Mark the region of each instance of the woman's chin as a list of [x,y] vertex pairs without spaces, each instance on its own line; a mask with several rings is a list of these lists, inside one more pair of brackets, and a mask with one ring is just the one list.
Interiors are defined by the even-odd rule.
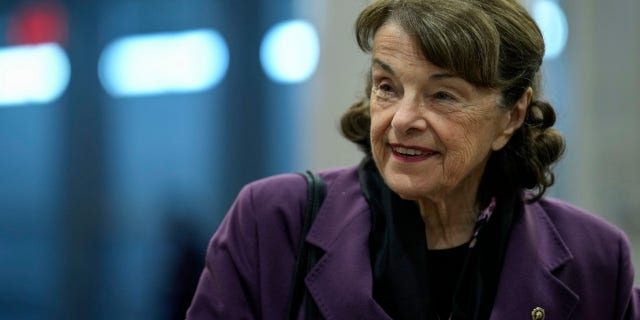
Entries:
[[407,181],[394,181],[390,179],[392,181],[386,181],[391,190],[398,194],[402,199],[407,200],[417,200],[421,198],[425,198],[428,194],[428,189],[422,186],[419,186],[415,184],[411,183]]

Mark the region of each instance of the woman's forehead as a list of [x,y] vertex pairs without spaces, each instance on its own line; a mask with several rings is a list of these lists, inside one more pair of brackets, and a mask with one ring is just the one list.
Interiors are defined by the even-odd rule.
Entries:
[[380,27],[375,35],[373,45],[373,55],[374,57],[382,55],[397,55],[401,58],[408,60],[424,61],[427,60],[416,40],[399,26],[391,23],[387,23]]
[[425,57],[414,38],[412,37],[399,26],[395,24],[384,24],[378,31],[374,39],[374,44],[372,52],[372,69],[378,68],[394,74],[396,69],[399,68],[398,64],[402,64],[403,67],[414,67],[421,68],[428,67],[431,72],[444,75],[448,77],[459,77],[454,72],[436,65]]

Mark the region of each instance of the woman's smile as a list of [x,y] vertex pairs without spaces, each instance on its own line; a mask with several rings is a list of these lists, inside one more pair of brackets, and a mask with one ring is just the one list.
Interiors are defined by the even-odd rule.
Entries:
[[419,162],[430,158],[438,154],[437,152],[431,149],[422,147],[412,146],[407,146],[399,144],[389,144],[392,156],[397,160],[404,162]]

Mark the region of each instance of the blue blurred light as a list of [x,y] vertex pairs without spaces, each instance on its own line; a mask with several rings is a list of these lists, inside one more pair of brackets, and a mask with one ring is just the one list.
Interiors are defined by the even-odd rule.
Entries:
[[260,55],[262,66],[266,74],[274,81],[284,83],[293,83],[305,81],[315,72],[319,59],[320,52],[319,45],[319,39],[314,27],[308,22],[301,20],[291,20],[274,25],[266,34],[261,44]]
[[534,3],[532,13],[542,32],[545,42],[546,51],[544,59],[552,59],[556,58],[562,54],[565,48],[568,38],[568,23],[564,12],[560,6],[555,2],[547,0],[542,0]]
[[115,97],[153,95],[167,93],[178,93],[203,91],[211,88],[218,84],[225,76],[229,63],[229,50],[224,38],[216,31],[203,29],[181,32],[130,36],[118,39],[109,44],[101,55],[99,62],[99,74],[101,82],[108,93]]
[[17,105],[35,103],[46,103],[54,101],[66,90],[70,79],[70,66],[68,57],[65,52],[59,45],[51,43],[23,46],[6,47],[0,49],[0,106]]

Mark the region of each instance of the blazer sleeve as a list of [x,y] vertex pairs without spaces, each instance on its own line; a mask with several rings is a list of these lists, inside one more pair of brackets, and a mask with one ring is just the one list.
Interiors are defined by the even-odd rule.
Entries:
[[208,247],[204,268],[190,307],[187,313],[187,319],[192,320],[227,319],[257,319],[270,320],[283,319],[290,294],[291,278],[295,263],[296,248],[299,243],[303,209],[306,204],[306,182],[300,174],[285,174],[267,178],[250,183],[242,189],[211,240]]
[[632,320],[636,320],[640,319],[640,289],[634,286],[634,268],[632,263],[630,246],[627,238],[623,235],[619,243],[619,261],[618,266],[619,270],[618,283],[618,290],[617,294],[618,298],[618,309],[616,319]]
[[640,319],[640,288],[633,288],[633,290],[631,298],[628,306],[626,312],[625,320],[635,320]]
[[187,319],[192,320],[221,319],[256,319],[258,314],[257,273],[257,249],[256,222],[252,199],[252,189],[246,185],[241,191],[210,242],[207,251],[205,268],[202,273],[190,307],[187,312]]

